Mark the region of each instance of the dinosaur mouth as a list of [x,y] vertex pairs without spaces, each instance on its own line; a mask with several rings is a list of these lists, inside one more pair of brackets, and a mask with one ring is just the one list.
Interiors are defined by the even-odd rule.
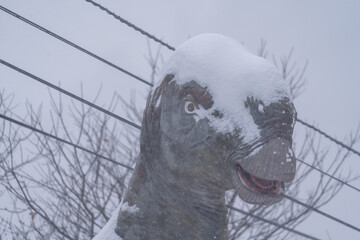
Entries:
[[248,188],[253,191],[264,194],[272,194],[274,195],[282,193],[284,190],[284,182],[279,180],[268,180],[256,177],[247,172],[238,164],[236,167],[237,169],[238,175],[242,183]]

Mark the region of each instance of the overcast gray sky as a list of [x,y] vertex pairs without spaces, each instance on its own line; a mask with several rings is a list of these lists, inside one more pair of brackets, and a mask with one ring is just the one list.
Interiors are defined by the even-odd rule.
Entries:
[[[191,36],[207,32],[221,33],[243,42],[252,52],[256,53],[261,38],[266,39],[269,53],[278,56],[286,54],[294,47],[294,58],[299,65],[309,60],[306,90],[295,102],[299,117],[317,125],[333,136],[343,139],[351,130],[355,130],[360,122],[360,0],[321,0],[291,1],[283,0],[261,1],[189,1],[123,1],[107,0],[98,2],[132,22],[176,47]],[[137,89],[139,106],[144,106],[143,96],[147,94],[148,87],[112,68],[103,64],[14,18],[0,10],[0,58],[20,67],[53,83],[61,83],[62,87],[78,94],[82,82],[85,97],[92,98],[101,86],[103,87],[98,103],[105,106],[110,100],[110,96],[114,90],[128,99],[131,89]],[[146,37],[122,24],[103,12],[82,0],[0,0],[0,4],[119,65],[128,70],[146,79],[150,77],[150,69],[145,58],[148,49]],[[35,104],[44,103],[44,109],[48,106],[47,88],[1,65],[0,70],[0,89],[15,93],[17,102],[21,104],[17,109],[20,115],[24,110],[23,105],[26,99]],[[360,239],[360,234],[314,214],[303,224],[297,228],[322,238],[343,239]],[[323,210],[359,226],[360,195],[344,188],[338,197]],[[347,164],[356,172],[360,172],[360,157],[352,157],[353,164]],[[162,52],[165,60],[171,52],[163,47]],[[337,148],[334,144],[324,141],[331,148]],[[155,50],[158,45],[150,41],[151,46]],[[300,135],[303,128],[298,126],[296,130]],[[353,184],[360,186],[360,181]],[[355,148],[360,149],[359,144]]]

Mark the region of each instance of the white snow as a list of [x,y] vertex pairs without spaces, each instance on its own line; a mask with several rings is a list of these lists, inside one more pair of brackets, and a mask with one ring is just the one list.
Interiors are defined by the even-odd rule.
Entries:
[[259,104],[258,108],[260,112],[264,112],[264,109],[262,104]]
[[[266,60],[250,53],[238,42],[228,37],[216,34],[203,34],[188,40],[178,47],[162,70],[163,78],[167,74],[171,74],[175,75],[174,81],[181,84],[194,80],[202,86],[207,87],[209,92],[213,96],[214,104],[211,109],[198,111],[197,118],[208,118],[212,127],[217,131],[222,133],[231,132],[238,128],[242,129],[245,141],[249,142],[259,137],[259,131],[250,114],[249,110],[245,108],[244,103],[249,96],[261,99],[266,105],[277,100],[282,96],[288,96],[286,84],[277,68],[272,64]],[[220,119],[210,115],[216,109],[224,113],[224,117]]]
[[125,203],[121,205],[120,212],[127,212],[133,215],[137,213],[137,211],[138,213],[140,209],[137,207],[135,206],[137,205],[131,206],[130,207],[126,201]]
[[104,226],[101,230],[92,240],[124,240],[116,234],[114,230],[115,230],[117,223],[117,219],[120,212],[127,212],[131,214],[135,214],[140,210],[136,205],[132,206],[129,206],[127,202],[123,203],[120,203],[119,205],[110,219]]
[[117,222],[117,218],[121,209],[122,204],[119,204],[119,205],[110,219],[101,230],[92,240],[124,240],[116,234],[114,230],[115,230]]
[[155,107],[158,108],[160,106],[161,100],[161,94],[160,97],[157,99]]
[[294,153],[292,150],[293,149],[289,149],[289,151],[292,151],[291,153],[289,152],[286,153],[286,162],[290,162],[293,161],[294,157],[293,159]]

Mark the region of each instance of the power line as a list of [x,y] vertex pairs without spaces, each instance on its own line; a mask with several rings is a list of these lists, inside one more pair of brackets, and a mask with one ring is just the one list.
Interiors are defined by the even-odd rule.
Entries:
[[[48,30],[36,24],[5,8],[0,5],[0,9],[35,27],[52,36],[57,38],[62,41],[80,50],[95,58],[108,64],[149,85],[152,86],[152,84],[132,74],[125,70],[90,52],[71,42]],[[110,112],[77,96],[43,80],[15,66],[0,59],[1,63],[18,71],[63,93],[78,100],[103,112],[118,119],[136,128],[141,129],[140,125],[137,125],[132,122]],[[121,17],[117,15],[101,5],[95,2],[90,0],[85,0],[90,3],[91,3],[120,21],[125,24],[146,36],[163,45],[171,50],[175,50],[175,48],[164,42],[133,24]],[[321,134],[330,140],[334,142],[344,148],[360,156],[360,152],[357,151],[327,134],[321,130],[310,124],[298,118],[295,120]],[[317,168],[308,164],[298,158],[297,160],[322,173],[358,191],[359,189]],[[346,226],[351,226],[355,229],[359,229],[349,224]],[[289,200],[292,197],[286,196]],[[299,205],[301,203],[298,201]],[[307,206],[313,208],[311,206]]]
[[106,8],[100,4],[95,2],[91,0],[84,0],[104,11],[108,14],[112,16],[116,19],[137,31],[151,39],[161,44],[169,49],[174,51],[175,49],[174,47],[169,45],[153,35],[142,29],[134,24],[130,22]]
[[[56,38],[81,51],[115,68],[144,83],[152,87],[152,84],[129,72],[104,59],[77,45],[42,27],[5,8],[0,5],[0,9],[35,27],[44,32]],[[17,67],[0,59],[1,63],[38,81],[88,105],[130,125],[141,130],[140,126],[108,111],[69,92],[60,88]],[[50,134],[22,123],[13,119],[9,118],[4,115],[0,114],[1,117],[12,122],[55,139],[73,146],[87,152],[129,169],[133,169],[131,167],[124,165],[104,156],[98,154],[92,151]],[[90,0],[86,0],[114,17],[139,32],[151,39],[165,46],[171,50],[175,50],[175,48],[164,42],[133,24],[124,19],[95,2]],[[355,230],[360,232],[360,229],[354,226],[328,214],[291,197],[284,194],[284,197],[305,207]],[[357,151],[327,134],[321,130],[299,119],[295,119],[299,122],[307,127],[311,128],[342,147],[360,156],[360,152]],[[270,221],[230,206],[228,206],[229,208],[257,218],[269,223]],[[308,165],[324,174],[337,180],[348,186],[349,186],[358,191],[358,189],[338,179],[333,176],[322,171],[310,165]],[[311,239],[318,239],[285,227],[275,223],[279,227],[283,228],[287,230],[301,235]]]
[[[98,60],[103,62],[114,68],[119,70],[128,75],[150,86],[154,86],[151,83],[122,68],[87,50],[66,39],[35,23],[6,8],[0,5],[0,10],[1,10],[42,31],[50,35],[71,46],[93,57]],[[175,49],[174,47],[160,40],[153,35],[152,35],[133,24],[117,15],[96,2],[89,0],[84,0],[89,2],[98,7],[102,10],[106,12],[122,22],[133,28],[137,31],[141,32],[141,33],[166,47],[174,51]],[[346,149],[359,156],[360,156],[360,152],[356,150],[342,142],[334,138],[327,134],[323,131],[308,123],[300,119],[295,119],[300,123],[309,128],[321,134],[327,138],[331,141]]]
[[243,214],[254,218],[267,223],[283,229],[293,233],[297,234],[306,238],[315,240],[319,240],[319,238],[314,237],[304,233],[298,231],[294,229],[289,228],[283,225],[267,219],[261,217],[251,213],[234,207],[230,205],[227,205],[228,208],[235,211],[239,212]]
[[72,146],[76,148],[84,151],[88,153],[92,154],[96,156],[104,159],[112,163],[119,165],[128,169],[133,170],[133,168],[129,166],[122,163],[120,163],[110,158],[106,157],[88,149],[78,145],[66,140],[46,132],[31,126],[22,122],[16,120],[12,118],[6,116],[2,114],[0,114],[0,118],[2,118],[6,120],[26,128],[39,133],[48,137],[52,138],[56,140]]
[[323,131],[316,127],[302,120],[297,118],[296,121],[313,130],[319,133],[333,142],[344,148],[353,153],[359,156],[360,156],[360,152],[356,150],[342,142],[332,137]]
[[0,10],[4,11],[5,12],[34,27],[53,37],[54,37],[63,42],[73,47],[90,56],[114,68],[132,77],[149,86],[153,86],[153,84],[134,74],[124,69],[105,59],[93,53],[66,39],[47,29],[31,21],[12,11],[0,5]]
[[296,158],[296,160],[301,162],[302,163],[315,170],[341,183],[359,192],[360,192],[360,189],[340,179],[330,174],[325,172],[320,169],[315,167],[315,166],[312,165],[307,163],[304,161],[300,159]]
[[1,59],[0,58],[0,63],[21,73],[31,78],[60,92],[83,103],[96,109],[123,122],[131,126],[140,130],[141,130],[141,126],[138,125],[133,122],[126,119],[115,114],[84,99],[70,92],[65,90],[38,77],[26,71],[7,62]]
[[289,200],[305,207],[310,210],[314,211],[320,214],[341,224],[348,227],[353,229],[359,232],[360,232],[360,228],[354,226],[340,219],[333,216],[318,209],[314,207],[304,203],[294,198],[287,195],[283,194],[284,198],[288,199]]

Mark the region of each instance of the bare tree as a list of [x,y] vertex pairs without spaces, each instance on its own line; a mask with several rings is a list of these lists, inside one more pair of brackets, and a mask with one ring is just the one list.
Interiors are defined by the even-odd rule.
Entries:
[[[12,208],[1,209],[9,214],[10,218],[3,218],[3,236],[11,236],[15,239],[91,239],[101,227],[111,216],[111,211],[119,204],[124,188],[125,180],[129,174],[130,170],[117,165],[102,158],[53,140],[43,135],[34,132],[19,138],[20,129],[12,124],[3,122],[1,142],[5,143],[2,148],[1,171],[1,185],[13,204]],[[128,137],[123,138],[119,137],[124,134],[130,135],[130,131],[126,131],[115,122],[111,123],[108,116],[100,114],[91,108],[86,108],[83,104],[79,107],[74,102],[70,108],[70,115],[76,126],[71,128],[66,120],[61,98],[56,102],[53,96],[51,96],[53,110],[51,114],[52,124],[51,133],[78,145],[84,146],[97,154],[132,164],[134,157],[130,146],[135,143],[128,142],[124,145]],[[31,105],[28,105],[28,117],[21,120],[30,119],[31,125],[39,129],[43,129],[40,119],[40,112],[35,112]],[[26,156],[16,153],[17,157],[14,157],[15,152],[22,151],[21,143],[26,139],[29,147],[33,151]],[[9,112],[6,101],[1,101],[1,113]],[[110,104],[109,110],[115,109],[118,101],[116,95]],[[118,139],[123,139],[121,143]]]
[[[38,133],[22,129],[5,121],[1,121],[0,144],[0,197],[11,204],[1,208],[0,227],[0,239],[91,239],[111,216],[112,213],[121,200],[131,171],[97,156],[102,155],[128,165],[133,165],[138,153],[139,132],[123,125],[96,110],[74,102],[69,106],[63,106],[63,101],[60,94],[57,100],[50,94],[52,109],[50,116],[51,129],[47,131],[54,135],[87,148],[99,155],[93,155],[49,138]],[[307,204],[316,207],[320,207],[326,204],[338,194],[343,185],[317,173],[311,168],[299,163],[296,178],[287,188],[289,195],[301,198],[301,185],[310,178],[314,180],[312,193],[307,196]],[[285,199],[272,207],[247,204],[238,199],[233,192],[228,192],[228,203],[270,220],[275,221],[292,228],[304,221],[312,213],[307,209]],[[297,157],[335,176],[349,153],[339,149],[333,157],[322,149],[321,138],[309,130],[301,142],[294,143]],[[230,210],[229,215],[229,239],[287,239],[289,233],[284,230]],[[274,63],[281,71],[285,80],[289,83],[291,96],[294,100],[304,91],[307,62],[300,68],[292,59],[293,49],[289,54],[279,59],[273,58]],[[44,129],[41,119],[41,109],[35,110],[31,104],[27,103],[27,115],[22,117],[14,114],[13,102],[14,96],[8,95],[3,91],[0,95],[0,113],[19,119],[39,129]],[[107,110],[114,111],[118,105],[122,105],[128,118],[135,122],[141,122],[142,112],[136,107],[134,94],[129,102],[114,93]],[[154,53],[149,45],[148,61],[152,71],[151,76],[152,83],[157,77],[159,61],[161,61],[160,46]],[[348,144],[351,146],[359,141],[360,136],[359,129],[352,134]],[[266,42],[262,40],[259,52],[260,56],[267,58]],[[341,178],[346,181],[353,180],[355,176],[348,175]]]

